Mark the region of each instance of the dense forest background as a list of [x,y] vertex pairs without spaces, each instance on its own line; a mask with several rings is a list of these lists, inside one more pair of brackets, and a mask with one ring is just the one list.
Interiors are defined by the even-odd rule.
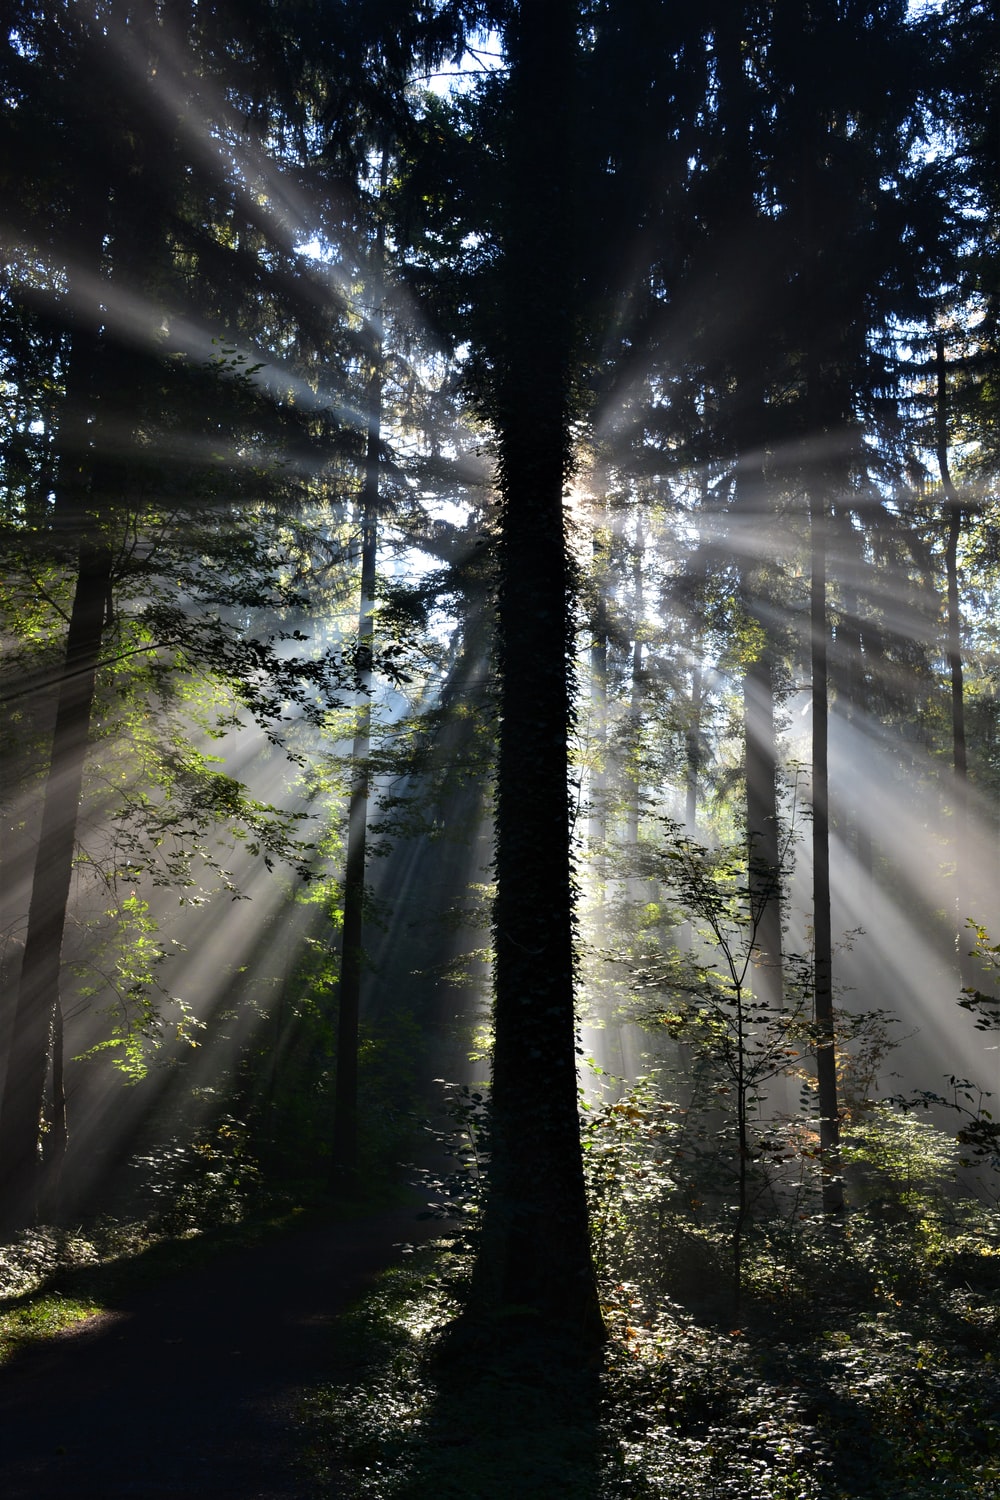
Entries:
[[737,1311],[781,1235],[834,1237],[857,1215],[951,1226],[985,1252],[996,1243],[1000,823],[998,387],[1000,59],[993,7],[978,0],[780,0],[770,3],[251,0],[245,4],[13,0],[2,36],[0,427],[2,845],[0,849],[0,1210],[6,1231],[127,1214],[181,1226],[398,1178],[399,1162],[418,1160],[434,1200],[479,1223],[472,1306],[518,1308],[599,1345],[615,1317],[594,1273],[638,1290],[714,1255]]

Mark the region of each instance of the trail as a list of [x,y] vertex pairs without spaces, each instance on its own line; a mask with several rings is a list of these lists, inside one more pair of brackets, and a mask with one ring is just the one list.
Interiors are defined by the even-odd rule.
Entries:
[[112,1500],[123,1495],[151,1500],[309,1500],[314,1491],[302,1464],[295,1415],[302,1388],[325,1377],[338,1337],[337,1319],[378,1271],[400,1257],[402,1244],[433,1237],[442,1226],[415,1219],[413,1209],[295,1232],[254,1247],[226,1251],[210,1263],[116,1299],[115,1309],[23,1350],[0,1370],[0,1495],[5,1500]]

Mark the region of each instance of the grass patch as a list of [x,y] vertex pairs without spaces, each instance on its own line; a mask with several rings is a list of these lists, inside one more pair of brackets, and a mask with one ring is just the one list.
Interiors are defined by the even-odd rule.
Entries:
[[24,1344],[53,1336],[105,1310],[102,1305],[89,1299],[82,1300],[54,1294],[40,1297],[25,1305],[0,1312],[0,1364],[6,1360]]

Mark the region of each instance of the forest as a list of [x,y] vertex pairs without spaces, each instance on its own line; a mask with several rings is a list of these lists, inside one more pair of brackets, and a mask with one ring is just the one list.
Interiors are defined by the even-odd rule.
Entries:
[[0,53],[0,767],[0,1357],[103,1306],[111,1269],[165,1248],[279,1234],[304,1221],[352,1227],[389,1204],[408,1205],[425,1241],[347,1315],[355,1352],[301,1408],[302,1495],[724,1500],[929,1500],[1000,1492],[1000,983],[1000,30],[991,0],[313,0],[7,0]]

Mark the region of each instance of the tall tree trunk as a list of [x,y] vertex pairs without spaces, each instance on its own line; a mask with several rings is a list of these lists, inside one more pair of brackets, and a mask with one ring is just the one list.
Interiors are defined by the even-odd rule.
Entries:
[[590,654],[591,739],[593,762],[590,784],[590,805],[588,821],[588,847],[591,855],[596,905],[603,910],[605,895],[606,867],[608,777],[607,773],[608,733],[607,711],[608,703],[608,623],[605,593],[607,556],[608,550],[605,530],[601,529],[595,533],[593,542],[594,582],[596,597],[594,626]]
[[702,762],[702,748],[703,670],[699,661],[692,666],[690,711],[685,734],[685,831],[688,836],[696,839],[698,835],[698,812],[700,796],[700,774]]
[[[848,723],[862,734],[869,709],[869,697],[865,658],[870,648],[867,629],[862,632],[858,591],[855,581],[845,580],[840,585],[841,600],[840,615],[836,638],[836,654],[840,671],[839,689],[846,704]],[[872,895],[873,859],[870,808],[865,805],[863,782],[853,776],[842,805],[847,836],[853,848],[859,880],[855,895],[861,908],[867,907]],[[848,557],[847,571],[861,567],[861,560]]]
[[[633,628],[629,709],[628,720],[629,746],[637,754],[642,738],[643,670],[644,653],[643,624],[645,608],[644,589],[644,569],[646,536],[645,521],[640,502],[636,524],[635,548],[633,558]],[[624,791],[626,800],[625,844],[632,871],[626,882],[626,891],[630,901],[640,901],[644,886],[635,871],[638,863],[641,782],[643,773],[637,758],[626,770]]]
[[[47,1077],[59,1001],[60,965],[72,873],[76,829],[99,658],[111,579],[112,553],[101,541],[84,540],[80,546],[75,594],[67,636],[64,667],[60,683],[29,908],[28,921],[0,1119],[0,1220],[8,1229],[34,1220],[40,1183],[39,1134],[45,1103]],[[55,1122],[62,1144],[66,1134]]]
[[[383,384],[383,289],[385,266],[385,228],[380,215],[376,231],[373,264],[372,361],[367,392],[368,409],[365,470],[361,504],[361,563],[358,647],[362,695],[353,739],[338,1004],[337,1045],[333,1129],[332,1165],[340,1183],[356,1178],[358,1170],[358,1104],[360,1007],[364,958],[364,915],[368,805],[370,793],[371,665],[373,646],[373,614],[377,560]],[[388,172],[388,153],[383,150],[379,186],[384,193]]]
[[[835,362],[823,361],[815,328],[811,322],[806,326],[803,350],[805,440],[804,487],[809,522],[813,901],[814,948],[813,997],[819,1125],[822,1208],[828,1225],[838,1224],[845,1208],[840,1153],[840,1119],[834,1007],[830,853],[828,555],[831,517],[830,474],[823,466],[822,447],[830,432],[851,424],[848,389]],[[800,120],[799,215],[805,282],[820,302],[825,288],[821,248],[830,225],[823,163],[829,147],[830,120],[804,96]],[[811,30],[815,19],[807,11],[802,18],[804,40]]]
[[955,866],[957,931],[956,940],[962,988],[974,988],[976,977],[969,946],[970,938],[965,923],[972,914],[968,908],[967,852],[968,842],[968,771],[964,703],[964,685],[958,569],[958,548],[963,518],[961,505],[951,477],[949,460],[947,374],[944,335],[939,333],[936,338],[935,354],[936,372],[936,452],[948,529],[945,554],[947,598],[946,648],[950,679],[954,788],[954,824],[953,845]]
[[57,999],[53,1017],[51,1047],[50,1094],[47,1104],[46,1130],[42,1142],[41,1190],[39,1197],[40,1214],[44,1218],[58,1217],[62,1204],[62,1172],[69,1140],[65,1068],[65,1048],[64,1019],[61,999]]
[[759,999],[778,1010],[783,999],[782,960],[780,844],[776,790],[776,732],[774,710],[773,655],[767,646],[748,667],[743,677],[743,699],[746,764],[746,792],[749,887],[756,926],[754,960],[754,987]]
[[[88,175],[76,180],[69,290],[66,301],[72,338],[57,440],[57,472],[51,525],[58,545],[76,547],[76,581],[59,684],[29,904],[27,927],[0,1116],[0,1218],[7,1227],[32,1220],[37,1210],[41,1179],[40,1131],[46,1112],[46,1084],[51,1069],[52,1088],[45,1155],[47,1210],[55,1210],[62,1161],[68,1143],[60,1002],[60,969],[80,805],[104,626],[109,613],[114,564],[112,523],[120,504],[122,465],[112,454],[121,445],[121,430],[103,446],[103,405],[128,394],[130,354],[106,335],[104,309],[92,306],[112,257],[115,273],[144,265],[156,221],[145,206],[142,173],[124,168],[116,156],[118,145],[86,111],[76,122],[87,142]],[[135,15],[115,0],[99,28],[84,16],[74,15],[76,87],[100,86],[111,50],[124,45]],[[119,412],[109,420],[120,429]]]
[[[742,680],[745,762],[746,827],[749,893],[754,924],[753,985],[757,999],[777,1011],[783,1004],[780,841],[777,793],[777,757],[774,700],[776,681],[774,628],[769,608],[774,592],[772,567],[756,549],[757,538],[770,533],[771,521],[762,445],[773,421],[765,398],[767,341],[748,340],[743,333],[734,347],[735,369],[730,413],[736,462],[733,503],[741,551],[741,599],[752,634],[752,653]],[[716,24],[717,65],[721,90],[719,106],[726,136],[724,213],[732,242],[757,246],[760,214],[753,190],[758,174],[753,135],[755,108],[746,61],[746,29],[740,6],[722,6]]]
[[[775,665],[772,631],[767,609],[768,577],[764,564],[745,565],[742,587],[744,607],[756,637],[753,656],[746,669],[742,684],[745,754],[746,823],[749,891],[755,926],[754,955],[754,989],[760,1001],[777,1011],[783,1004],[780,831],[777,796],[777,760],[775,710]],[[735,508],[748,535],[766,523],[768,511],[763,474],[758,460],[746,460],[737,466]]]
[[811,699],[812,727],[814,936],[814,1016],[817,1036],[816,1059],[819,1111],[823,1209],[828,1218],[841,1214],[845,1205],[840,1165],[839,1116],[833,997],[828,754],[828,630],[826,606],[827,586],[827,505],[815,489],[810,497],[810,539],[811,563],[810,614],[812,681]]
[[576,6],[568,0],[520,5],[510,28],[509,142],[504,169],[504,247],[496,404],[501,500],[500,579],[497,605],[500,730],[496,796],[495,1029],[492,1089],[494,1148],[475,1287],[482,1306],[515,1308],[530,1321],[591,1344],[604,1337],[591,1256],[579,1129],[575,1037],[574,911],[568,790],[568,736],[572,717],[570,603],[573,578],[564,529],[563,492],[570,465],[569,396],[574,314],[571,145]]
[[[32,1222],[36,1218],[41,1182],[40,1138],[46,1103],[46,1089],[54,1040],[61,1033],[60,998],[61,957],[71,883],[79,809],[99,658],[112,578],[112,549],[93,522],[101,504],[95,495],[95,399],[101,350],[97,331],[80,326],[72,338],[56,447],[58,451],[53,526],[58,538],[76,543],[76,579],[61,671],[55,687],[54,721],[42,801],[39,841],[35,855],[24,946],[17,989],[0,1113],[0,1226],[8,1229]],[[97,192],[80,215],[79,242],[98,257],[107,204]],[[67,1139],[65,1113],[57,1105],[47,1157],[51,1182],[57,1180]]]

